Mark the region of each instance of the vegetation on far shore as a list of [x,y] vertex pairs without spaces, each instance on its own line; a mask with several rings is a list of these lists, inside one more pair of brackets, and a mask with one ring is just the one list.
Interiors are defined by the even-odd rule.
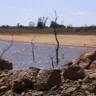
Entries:
[[[0,34],[7,33],[5,34],[10,33],[20,33],[18,34],[22,33],[26,33],[26,34],[30,33],[34,33],[39,34],[37,33],[48,34],[55,34],[52,32],[52,28],[55,27],[59,30],[58,33],[59,34],[71,33],[70,34],[72,33],[73,34],[77,34],[81,32],[83,33],[88,32],[86,33],[90,32],[90,36],[91,34],[95,34],[96,29],[96,25],[92,25],[88,26],[87,25],[86,23],[85,26],[81,26],[77,27],[70,25],[64,25],[63,22],[60,24],[57,22],[55,22],[53,17],[52,15],[53,20],[50,20],[50,18],[48,17],[39,17],[36,23],[32,22],[29,22],[28,26],[23,25],[19,23],[16,23],[18,24],[14,26],[6,25],[1,25],[0,28]],[[50,21],[50,23],[48,27],[47,22],[49,19]],[[74,33],[72,32],[76,32]]]

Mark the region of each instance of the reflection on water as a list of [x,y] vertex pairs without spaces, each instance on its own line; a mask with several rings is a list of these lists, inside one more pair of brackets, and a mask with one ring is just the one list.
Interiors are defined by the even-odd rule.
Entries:
[[[50,58],[49,57],[49,53],[53,58],[54,56],[54,65],[55,63],[55,50],[56,46],[55,45],[39,44],[35,44],[34,53],[35,51],[35,60],[33,63],[32,58],[32,45],[30,43],[14,42],[12,46],[3,56],[3,58],[4,58],[12,62],[13,64],[14,69],[25,69],[31,66],[37,67],[40,68],[50,68],[52,67]],[[89,50],[93,50],[96,48],[88,48],[80,47],[64,46],[60,46],[59,55],[59,61],[60,65],[63,65],[65,61],[75,60],[82,52]],[[7,48],[9,44],[10,46],[10,42],[2,41],[0,41],[0,53],[2,53],[2,51],[6,46]]]

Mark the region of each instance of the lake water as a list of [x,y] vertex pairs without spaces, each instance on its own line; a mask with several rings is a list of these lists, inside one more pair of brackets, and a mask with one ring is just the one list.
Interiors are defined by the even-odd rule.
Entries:
[[[12,46],[3,56],[3,58],[8,60],[12,62],[13,64],[14,69],[26,69],[31,66],[41,68],[52,68],[51,61],[49,57],[49,53],[51,57],[54,57],[54,65],[56,65],[55,54],[55,50],[56,46],[55,45],[41,44],[34,44],[35,62],[34,60],[33,62],[32,51],[32,45],[30,43],[14,42]],[[60,65],[64,65],[64,62],[69,61],[73,61],[83,52],[88,50],[92,50],[96,49],[96,48],[90,48],[80,47],[64,46],[60,46],[59,55],[59,61]],[[0,54],[2,53],[3,49],[4,49],[10,45],[10,42],[2,41],[0,41]]]

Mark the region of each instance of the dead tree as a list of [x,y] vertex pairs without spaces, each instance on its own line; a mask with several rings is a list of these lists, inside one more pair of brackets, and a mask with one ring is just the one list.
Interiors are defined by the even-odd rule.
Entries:
[[10,49],[13,44],[13,36],[12,34],[12,39],[11,43],[8,47],[4,48],[2,54],[1,53],[0,58],[2,58],[5,53],[6,52]]
[[33,41],[35,37],[34,35],[31,41],[32,49],[32,53],[33,61],[35,61],[35,59],[34,48],[34,46]]
[[55,9],[55,19],[52,15],[51,13],[51,15],[54,20],[55,24],[52,28],[53,28],[54,33],[56,42],[57,43],[56,46],[56,52],[55,50],[56,54],[56,63],[58,67],[59,63],[59,42],[57,36],[57,28],[56,30],[57,26],[57,21],[59,17],[58,18],[57,13]]
[[52,56],[50,54],[49,57],[51,60],[53,70],[54,68],[54,61]]

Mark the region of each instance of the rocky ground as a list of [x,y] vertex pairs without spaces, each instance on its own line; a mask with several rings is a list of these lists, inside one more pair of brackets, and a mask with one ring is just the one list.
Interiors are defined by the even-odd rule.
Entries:
[[65,65],[61,68],[53,69],[42,69],[31,67],[29,69],[23,70],[12,70],[12,63],[9,62],[3,59],[0,59],[0,96],[96,96],[96,59],[96,51],[90,51],[82,54],[80,56],[77,60],[72,63],[72,62]]

